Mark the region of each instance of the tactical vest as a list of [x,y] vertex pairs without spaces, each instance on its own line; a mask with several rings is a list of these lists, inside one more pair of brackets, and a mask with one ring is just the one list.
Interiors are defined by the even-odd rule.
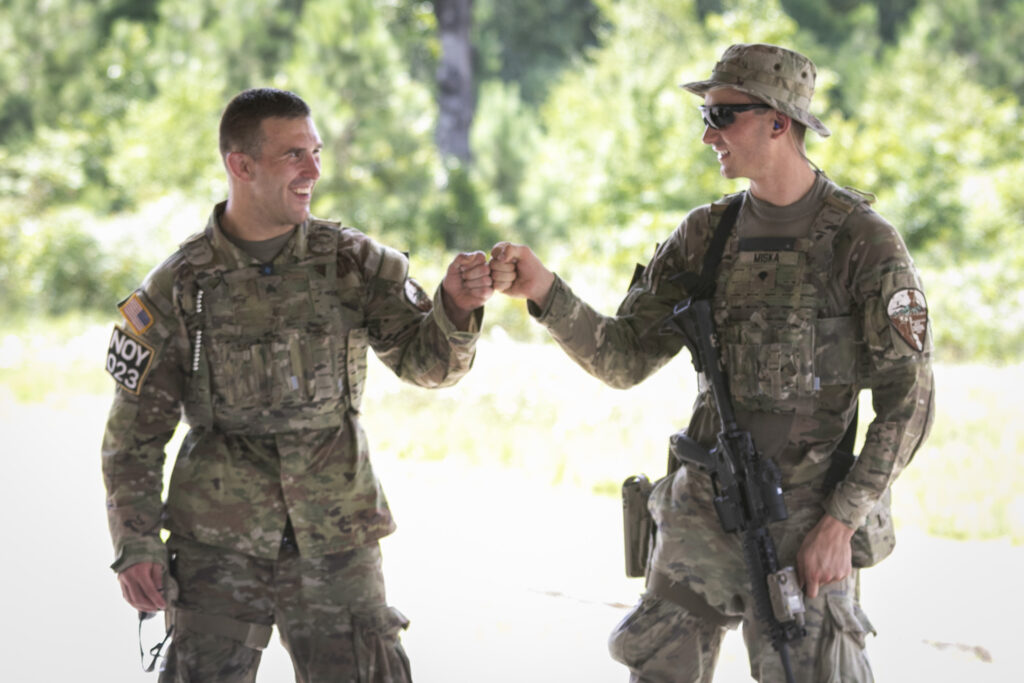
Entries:
[[714,300],[716,325],[720,335],[731,395],[737,408],[757,412],[810,414],[815,411],[821,387],[855,384],[857,375],[857,344],[859,324],[851,314],[849,301],[837,294],[838,289],[831,285],[833,240],[849,214],[866,199],[850,190],[835,187],[804,237],[739,239],[734,233],[728,242],[718,274]]
[[308,252],[297,262],[280,265],[252,265],[233,269],[220,260],[206,231],[182,244],[183,255],[194,271],[194,290],[184,298],[192,298],[193,314],[187,324],[192,343],[192,370],[186,391],[185,418],[189,425],[213,427],[224,433],[267,434],[286,431],[340,427],[349,408],[357,411],[365,379],[368,336],[359,302],[345,302],[339,291],[337,272],[338,231],[331,226],[314,222],[309,225]]

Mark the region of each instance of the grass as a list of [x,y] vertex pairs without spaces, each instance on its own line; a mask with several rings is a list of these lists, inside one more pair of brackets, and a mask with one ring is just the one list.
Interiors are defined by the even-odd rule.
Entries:
[[[372,451],[413,460],[442,460],[454,467],[501,466],[554,486],[571,486],[605,496],[617,496],[623,478],[642,471],[655,478],[665,470],[668,436],[686,423],[696,391],[693,371],[684,353],[640,386],[624,391],[609,388],[576,367],[553,342],[519,343],[510,338],[492,323],[480,344],[475,367],[456,387],[430,391],[402,383],[371,356],[369,383],[362,411]],[[898,525],[918,527],[934,535],[960,539],[1008,538],[1015,544],[1024,544],[1024,421],[1019,420],[1015,389],[1024,383],[1024,366],[937,365],[937,416],[930,438],[894,487],[894,512]],[[47,322],[26,322],[0,332],[0,404],[45,402],[55,410],[71,410],[75,397],[87,394],[108,400],[112,385],[102,368],[111,322],[75,316]],[[862,430],[871,417],[863,416]]]

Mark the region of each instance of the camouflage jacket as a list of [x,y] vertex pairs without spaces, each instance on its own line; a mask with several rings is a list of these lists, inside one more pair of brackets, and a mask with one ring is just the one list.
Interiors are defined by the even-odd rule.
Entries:
[[[827,512],[852,528],[859,526],[922,443],[930,426],[934,407],[930,330],[921,282],[900,235],[861,198],[819,175],[814,187],[795,209],[765,210],[773,222],[760,223],[748,196],[721,259],[713,303],[718,330],[724,344],[723,360],[741,428],[751,431],[760,451],[779,465],[786,490],[822,480],[850,421],[861,389],[871,389],[874,415],[857,463],[822,504]],[[611,386],[623,388],[636,384],[668,362],[683,347],[680,336],[660,334],[662,322],[688,293],[674,276],[685,271],[697,273],[726,200],[694,209],[662,245],[630,289],[615,316],[604,316],[577,297],[559,277],[543,310],[531,310],[576,363]],[[707,447],[713,446],[720,422],[704,382],[686,431]],[[770,235],[790,231],[777,212],[805,227],[797,234]]]
[[[469,332],[458,331],[446,315],[439,286],[433,300],[407,275],[408,259],[353,229],[313,218],[300,226],[271,264],[259,264],[227,240],[217,221],[224,205],[217,205],[206,227],[148,275],[141,287],[119,305],[124,321],[112,331],[106,368],[118,383],[103,442],[102,470],[107,491],[108,520],[115,551],[115,571],[141,561],[166,561],[160,528],[257,557],[276,558],[287,519],[291,518],[300,554],[315,556],[357,547],[392,532],[395,524],[372,468],[358,413],[365,378],[367,346],[402,379],[427,388],[456,383],[471,367],[483,309],[476,311]],[[171,475],[166,504],[162,500],[165,447],[183,416],[189,426]]]

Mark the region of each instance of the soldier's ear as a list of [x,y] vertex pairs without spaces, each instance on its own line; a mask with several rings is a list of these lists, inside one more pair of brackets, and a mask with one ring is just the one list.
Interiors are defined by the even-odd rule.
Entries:
[[238,151],[228,152],[225,158],[225,165],[230,175],[241,180],[247,181],[252,179],[253,175],[253,160],[248,154]]
[[774,112],[775,116],[772,126],[771,137],[778,137],[786,134],[791,127],[790,125],[791,121],[789,117],[779,112]]

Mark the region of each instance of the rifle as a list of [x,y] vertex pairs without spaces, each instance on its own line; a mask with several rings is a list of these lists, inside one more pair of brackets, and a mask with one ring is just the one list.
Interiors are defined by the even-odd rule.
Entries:
[[793,566],[780,569],[776,548],[767,527],[769,523],[786,519],[788,515],[781,490],[781,475],[776,465],[758,453],[750,433],[738,427],[717,347],[718,343],[709,300],[690,298],[678,304],[664,324],[664,331],[681,334],[691,354],[695,369],[706,376],[720,417],[721,427],[716,446],[708,451],[681,430],[670,438],[670,454],[683,464],[693,466],[710,475],[714,492],[713,503],[723,531],[741,533],[743,551],[755,607],[755,614],[767,627],[772,645],[779,652],[788,683],[794,682],[787,644],[805,635],[803,598]]

